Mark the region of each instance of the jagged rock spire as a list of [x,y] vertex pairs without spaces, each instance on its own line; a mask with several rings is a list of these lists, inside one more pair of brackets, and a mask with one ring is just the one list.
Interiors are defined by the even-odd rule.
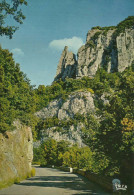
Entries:
[[68,47],[66,45],[61,55],[57,69],[56,75],[54,80],[56,81],[57,80],[61,78],[63,80],[65,80],[66,77],[71,78],[75,78],[76,74],[76,67],[77,63],[76,59],[75,54],[72,54],[74,53],[68,51]]

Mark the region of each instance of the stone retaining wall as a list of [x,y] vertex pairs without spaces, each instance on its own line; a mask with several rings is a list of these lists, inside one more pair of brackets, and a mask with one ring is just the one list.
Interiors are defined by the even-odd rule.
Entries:
[[[90,180],[90,181],[94,182],[98,184],[102,187],[109,191],[113,191],[112,180],[113,179],[105,176],[101,176],[97,174],[89,172],[90,171],[86,171],[75,169],[74,168],[72,172],[83,176]],[[73,168],[65,167],[60,167],[60,169],[64,171],[71,172],[71,171],[69,170]]]

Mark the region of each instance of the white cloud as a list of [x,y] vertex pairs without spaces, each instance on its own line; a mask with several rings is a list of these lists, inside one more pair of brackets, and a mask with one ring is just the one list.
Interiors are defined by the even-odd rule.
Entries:
[[24,56],[24,52],[19,48],[15,48],[10,51],[14,54],[14,55],[18,57],[19,56]]
[[83,40],[79,37],[75,37],[75,36],[71,38],[66,38],[58,40],[54,40],[49,43],[49,47],[57,50],[63,50],[65,46],[68,46],[69,48],[69,50],[74,51],[72,52],[76,53],[80,47],[84,44]]

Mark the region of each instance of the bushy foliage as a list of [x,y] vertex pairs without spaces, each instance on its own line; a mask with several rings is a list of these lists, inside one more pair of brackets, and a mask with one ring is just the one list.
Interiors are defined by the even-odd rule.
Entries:
[[125,30],[126,29],[134,28],[134,16],[128,16],[125,20],[121,21],[117,26],[113,26],[103,27],[97,26],[92,28],[92,30],[94,29],[99,30],[101,30],[96,33],[95,34],[93,37],[93,39],[97,39],[99,34],[101,34],[101,31],[103,31],[103,35],[106,35],[109,30],[115,30],[114,36],[116,37],[117,36],[121,33],[123,33]]
[[87,170],[91,170],[92,161],[92,153],[89,147],[85,147],[81,148],[76,145],[69,146],[71,145],[66,141],[63,140],[58,142],[52,139],[48,139],[44,143],[43,142],[39,148],[35,148],[34,151],[34,160],[37,164],[37,162],[41,164],[41,166],[53,166],[51,165],[60,166],[67,166],[76,168],[81,169]]
[[134,28],[134,16],[130,16],[128,17],[117,25],[117,30],[116,31],[117,35],[123,32],[124,32],[125,28],[126,29]]
[[1,0],[0,5],[0,36],[6,35],[7,36],[11,39],[14,33],[18,28],[19,27],[6,25],[4,24],[7,23],[8,20],[7,19],[9,15],[11,20],[12,17],[17,23],[22,24],[24,19],[25,19],[25,17],[20,8],[20,6],[25,5],[27,5],[27,1],[23,0]]
[[97,27],[92,27],[92,31],[93,29],[104,30],[112,30],[116,28],[116,26],[109,26],[105,27],[95,26]]
[[36,173],[36,172],[35,168],[32,168],[31,173],[31,177],[34,177]]
[[57,142],[53,139],[49,138],[51,139],[48,139],[42,143],[40,147],[36,148],[34,148],[34,157],[33,161],[35,162],[39,162],[42,166],[53,165],[61,166],[62,164],[61,154],[62,154],[68,150],[69,144],[69,143],[65,141],[61,141]]
[[[97,151],[96,152],[95,156],[100,159],[98,162],[102,160],[100,153],[103,153],[104,157],[103,158],[107,159],[107,166],[103,169],[103,173],[107,175],[113,176],[117,174],[122,180],[129,185],[132,183],[133,172],[132,174],[133,167],[134,145],[134,131],[133,110],[133,106],[134,86],[134,75],[133,68],[129,66],[123,73],[119,74],[116,73],[112,75],[106,73],[106,74],[101,75],[102,72],[97,73],[99,78],[99,82],[101,81],[105,83],[104,85],[103,92],[107,92],[110,94],[107,98],[109,101],[109,103],[105,105],[103,104],[99,105],[96,113],[100,120],[98,129],[96,132],[93,128],[95,125],[91,126],[91,129],[87,128],[84,131],[84,139],[87,144],[91,147],[93,151]],[[102,93],[102,91],[98,90],[101,87],[98,87],[97,91],[94,89],[98,94],[98,95]],[[92,128],[95,135],[92,137],[91,130]]]
[[34,91],[30,83],[25,74],[21,71],[20,70],[19,64],[15,64],[14,59],[13,61],[12,55],[8,50],[4,50],[0,48],[0,132],[3,132],[7,130],[11,130],[12,128],[12,124],[15,119],[19,119],[24,123],[31,126],[35,123],[35,121],[33,113],[35,112],[36,106],[36,99]]

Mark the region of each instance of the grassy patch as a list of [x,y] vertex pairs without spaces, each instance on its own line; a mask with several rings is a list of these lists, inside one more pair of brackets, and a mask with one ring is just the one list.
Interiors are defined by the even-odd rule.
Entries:
[[34,177],[36,173],[36,172],[35,168],[32,168],[31,173],[31,177]]
[[0,182],[0,189],[8,187],[14,184],[18,184],[22,181],[28,178],[33,177],[34,177],[36,172],[35,169],[36,168],[31,168],[33,169],[24,176],[18,177],[16,177],[12,178],[6,181]]

